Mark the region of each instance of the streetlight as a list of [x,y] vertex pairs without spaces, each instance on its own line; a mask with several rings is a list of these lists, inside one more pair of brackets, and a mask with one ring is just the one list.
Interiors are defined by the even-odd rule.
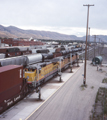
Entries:
[[89,8],[90,6],[94,6],[95,5],[91,5],[87,4],[89,5],[82,5],[84,6],[88,6],[87,15],[87,21],[86,34],[86,42],[85,53],[85,57],[84,70],[84,75],[83,84],[86,85],[86,62],[87,50],[87,44],[88,32],[88,27],[89,15]]

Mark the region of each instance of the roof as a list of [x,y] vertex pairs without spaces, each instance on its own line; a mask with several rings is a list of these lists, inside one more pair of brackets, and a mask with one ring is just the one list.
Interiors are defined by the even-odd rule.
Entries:
[[6,65],[8,66],[0,67],[0,73],[14,69],[22,67],[21,65]]

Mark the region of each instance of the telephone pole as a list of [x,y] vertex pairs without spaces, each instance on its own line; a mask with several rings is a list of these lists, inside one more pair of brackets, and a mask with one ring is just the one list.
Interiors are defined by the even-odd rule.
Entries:
[[99,37],[99,41],[98,50],[98,55],[100,55],[99,51],[100,47],[100,39]]
[[86,85],[86,62],[87,50],[87,44],[88,32],[88,27],[89,15],[89,8],[90,6],[94,6],[95,5],[91,5],[87,4],[89,5],[84,5],[82,6],[87,6],[88,7],[87,14],[87,21],[86,34],[86,42],[85,53],[85,57],[84,70],[84,75],[83,84]]
[[95,49],[96,45],[96,35],[94,35],[94,63],[95,61],[95,51],[96,47]]
[[90,37],[90,28],[89,26],[89,31],[88,42],[88,60],[89,58],[89,49]]

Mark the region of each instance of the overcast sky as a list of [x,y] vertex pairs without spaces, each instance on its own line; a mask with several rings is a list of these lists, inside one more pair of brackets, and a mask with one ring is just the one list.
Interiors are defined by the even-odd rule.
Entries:
[[87,13],[87,9],[88,7],[82,5],[85,4],[94,4],[94,6],[91,6],[89,10],[89,20],[90,34],[92,35],[96,35],[98,34],[103,35],[107,35],[107,0],[0,0],[0,24],[6,26],[10,26],[10,25],[25,29],[44,30],[48,31],[52,31],[62,33],[71,35],[82,36],[86,35],[86,29]]

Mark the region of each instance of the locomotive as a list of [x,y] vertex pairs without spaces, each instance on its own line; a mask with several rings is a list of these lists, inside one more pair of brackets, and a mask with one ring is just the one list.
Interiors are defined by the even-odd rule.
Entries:
[[39,53],[27,55],[25,55],[14,57],[2,59],[0,59],[0,98],[3,98],[1,99],[0,100],[0,114],[7,109],[20,100],[23,99],[26,95],[35,90],[35,91],[39,93],[39,100],[41,97],[41,92],[40,94],[41,85],[47,81],[51,78],[57,75],[59,75],[59,81],[61,81],[61,71],[65,69],[70,66],[71,66],[71,64],[78,62],[79,56],[76,52],[81,51],[78,49],[66,50],[62,50],[58,48],[55,52],[42,53],[39,49]]

